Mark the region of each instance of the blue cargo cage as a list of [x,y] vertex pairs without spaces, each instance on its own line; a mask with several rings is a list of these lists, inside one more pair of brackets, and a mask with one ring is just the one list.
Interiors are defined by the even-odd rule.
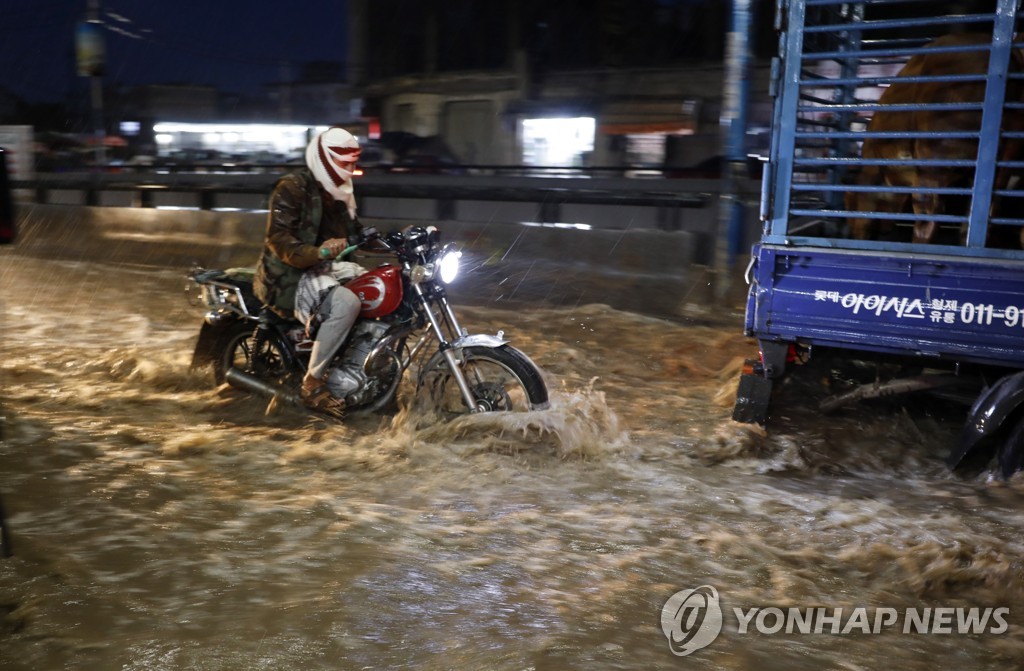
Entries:
[[879,360],[902,373],[830,397],[821,404],[826,411],[855,400],[906,391],[968,388],[972,402],[961,438],[950,457],[951,468],[979,468],[996,455],[1004,476],[1024,467],[1024,263],[1024,192],[1016,187],[1024,171],[1024,44],[1015,43],[1024,13],[1018,0],[944,2],[913,0],[778,0],[779,55],[773,63],[774,117],[772,143],[762,191],[763,239],[754,246],[747,276],[750,285],[744,331],[757,340],[762,354],[742,375],[733,419],[764,424],[770,419],[773,385],[813,355]]

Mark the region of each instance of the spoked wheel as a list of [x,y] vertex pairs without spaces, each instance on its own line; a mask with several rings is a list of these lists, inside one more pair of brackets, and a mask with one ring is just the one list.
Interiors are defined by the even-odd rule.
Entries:
[[225,333],[217,350],[219,354],[214,363],[215,380],[219,384],[224,383],[227,370],[234,368],[269,382],[283,382],[288,375],[289,371],[279,345],[274,338],[266,338],[261,342],[257,340],[255,327],[250,323],[243,322],[234,326]]
[[[538,370],[527,357],[517,350],[506,345],[495,348],[472,346],[461,349],[461,368],[474,399],[476,412],[522,412],[545,407],[548,401],[547,390]],[[436,354],[421,375],[418,397],[421,403],[426,402],[438,415],[451,416],[469,412],[460,389],[444,357]]]

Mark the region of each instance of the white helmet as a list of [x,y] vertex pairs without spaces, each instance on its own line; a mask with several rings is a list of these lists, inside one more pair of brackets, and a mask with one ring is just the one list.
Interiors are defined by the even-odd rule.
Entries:
[[360,151],[359,143],[355,137],[346,130],[338,127],[333,127],[315,136],[307,147],[305,157],[307,166],[323,189],[335,198],[347,204],[351,215],[355,217],[355,201],[351,179]]

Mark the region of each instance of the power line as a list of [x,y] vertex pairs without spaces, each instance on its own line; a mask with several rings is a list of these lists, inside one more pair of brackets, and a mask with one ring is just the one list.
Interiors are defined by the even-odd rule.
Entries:
[[100,24],[107,30],[113,34],[192,56],[215,62],[228,62],[243,65],[265,67],[279,67],[282,61],[291,60],[286,58],[270,58],[264,59],[241,55],[227,51],[207,48],[195,48],[195,42],[184,44],[167,40],[158,36],[156,32],[151,29],[139,27],[135,21],[118,13],[115,20],[125,26],[112,24],[101,19]]

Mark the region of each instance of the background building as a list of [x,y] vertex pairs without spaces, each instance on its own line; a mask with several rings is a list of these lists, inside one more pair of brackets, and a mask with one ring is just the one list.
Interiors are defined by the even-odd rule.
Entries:
[[[350,0],[349,79],[363,100],[363,115],[379,120],[382,131],[439,137],[461,164],[693,167],[715,159],[721,143],[718,124],[723,79],[722,60],[731,3],[713,0],[566,0],[559,2],[500,0],[484,3],[467,0]],[[757,22],[754,49],[760,65],[754,69],[753,91],[766,92],[752,102],[752,151],[760,148],[757,127],[767,128],[771,116],[767,82],[768,58],[775,47],[773,28],[774,2],[757,1],[762,21]]]
[[[335,24],[315,27],[337,35],[337,56],[308,62],[281,61],[260,89],[229,90],[175,79],[157,83],[127,83],[118,79],[125,63],[117,61],[115,46],[123,47],[127,37],[109,32],[110,66],[101,77],[88,78],[70,74],[69,97],[61,113],[35,108],[3,114],[0,122],[31,125],[66,136],[93,136],[99,120],[114,144],[109,157],[174,150],[176,144],[158,146],[153,128],[156,123],[343,125],[359,132],[367,146],[363,158],[380,162],[487,166],[634,167],[681,171],[698,176],[714,176],[721,144],[719,117],[724,76],[722,62],[732,3],[717,0],[408,0],[338,0],[348,14],[333,13]],[[763,150],[762,132],[769,125],[768,64],[775,47],[773,0],[756,0],[750,151]],[[237,63],[232,81],[244,80],[254,66],[226,48],[209,68]],[[165,53],[167,34],[147,43],[143,15],[133,15],[138,24],[132,43],[145,43],[154,55]],[[88,79],[102,80],[102,109],[97,110]],[[108,29],[129,24],[103,15]]]

